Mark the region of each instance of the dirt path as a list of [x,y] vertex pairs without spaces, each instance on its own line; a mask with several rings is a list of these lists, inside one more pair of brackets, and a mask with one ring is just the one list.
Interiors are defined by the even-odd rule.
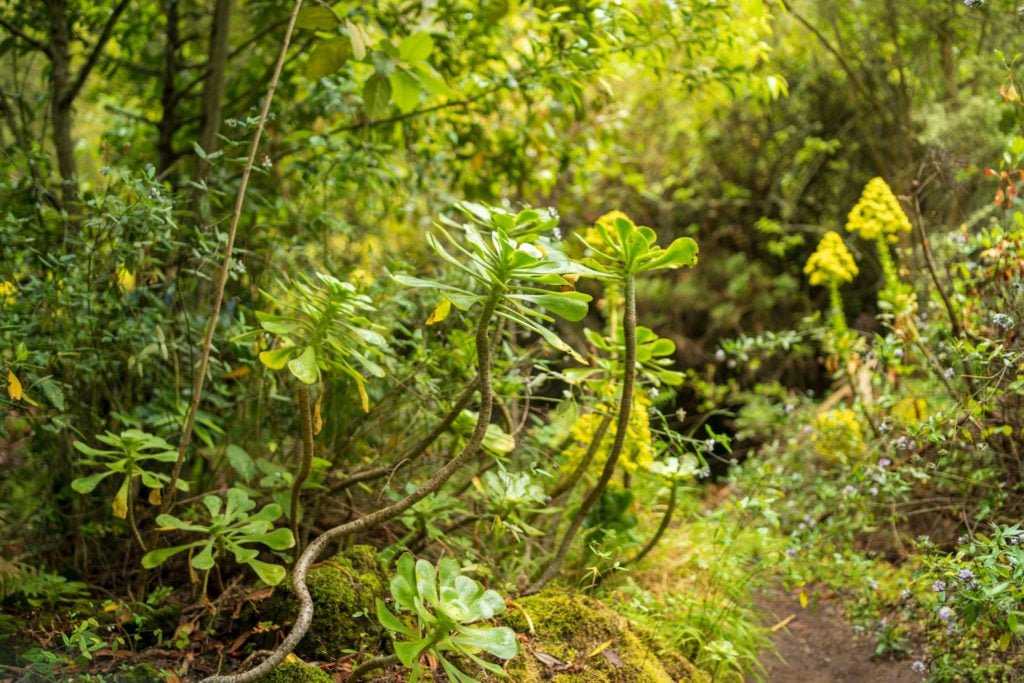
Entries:
[[[757,596],[756,603],[773,625],[788,619],[785,628],[780,628],[774,635],[773,640],[783,661],[771,653],[766,653],[759,659],[767,671],[769,683],[835,683],[839,682],[900,683],[920,683],[924,678],[912,670],[910,660],[894,661],[871,661],[874,643],[867,637],[856,637],[852,626],[841,617],[839,606],[831,601],[821,601],[802,609],[797,598],[779,589]],[[756,679],[748,677],[748,683],[753,683]]]

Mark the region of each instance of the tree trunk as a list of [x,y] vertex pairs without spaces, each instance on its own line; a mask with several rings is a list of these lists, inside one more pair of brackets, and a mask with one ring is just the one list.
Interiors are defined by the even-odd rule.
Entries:
[[51,118],[53,140],[62,187],[61,193],[63,208],[74,217],[79,211],[78,202],[77,167],[73,134],[73,87],[71,79],[71,59],[66,0],[48,0],[47,7],[50,17],[50,42],[48,48],[51,65]]
[[[218,147],[217,136],[220,127],[222,107],[229,50],[230,24],[233,0],[217,0],[215,7],[208,51],[207,74],[201,102],[201,119],[198,143],[206,154],[212,154]],[[209,224],[209,212],[203,208],[203,191],[201,187],[209,172],[210,166],[206,159],[197,158],[195,172],[193,178],[197,186],[194,192],[193,205],[197,221],[202,225]]]

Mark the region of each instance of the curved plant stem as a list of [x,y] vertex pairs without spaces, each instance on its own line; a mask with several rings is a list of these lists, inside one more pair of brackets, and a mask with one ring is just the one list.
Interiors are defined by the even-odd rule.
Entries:
[[160,509],[161,514],[167,513],[173,504],[176,488],[190,443],[201,398],[208,364],[231,263],[234,245],[248,184],[275,91],[279,80],[298,14],[303,0],[295,0],[278,58],[267,92],[243,172],[240,181],[226,243],[223,261],[218,273],[218,281],[200,360],[195,376],[192,395],[178,451],[178,456],[173,468],[170,481]]
[[672,482],[668,506],[664,514],[660,524],[654,535],[636,555],[623,564],[627,566],[635,564],[644,558],[657,545],[670,523],[676,508],[678,500],[678,496],[679,480],[674,478]]
[[297,560],[301,551],[301,545],[299,533],[299,513],[301,489],[311,470],[314,448],[311,396],[307,385],[301,383],[298,394],[298,405],[300,416],[302,447],[302,463],[293,483],[290,507],[290,514],[291,528],[295,542],[294,551],[294,559]]
[[589,467],[598,450],[614,417],[614,413],[608,412],[603,417],[591,438],[591,442],[583,457],[577,466],[567,478],[559,482],[549,493],[550,499],[555,500],[575,487]]
[[392,654],[385,656],[377,657],[367,661],[354,668],[350,675],[346,680],[355,682],[360,680],[369,672],[399,663],[398,655]]
[[538,592],[554,578],[565,559],[570,545],[581,527],[586,516],[605,490],[613,475],[619,458],[624,448],[631,416],[636,375],[637,346],[636,333],[637,322],[635,277],[628,272],[624,278],[623,295],[624,299],[623,326],[625,352],[622,361],[623,374],[621,395],[615,436],[600,478],[579,507],[556,553],[540,575],[527,590],[527,594]]
[[311,566],[332,541],[375,527],[398,516],[424,498],[438,490],[457,471],[479,452],[490,420],[493,406],[491,375],[492,355],[488,331],[501,292],[496,288],[485,303],[477,322],[475,343],[476,347],[480,396],[478,418],[474,429],[462,451],[416,490],[401,500],[347,523],[327,530],[309,544],[299,558],[293,570],[292,585],[299,602],[299,610],[292,629],[281,644],[268,658],[252,669],[233,675],[217,675],[205,678],[199,683],[249,683],[270,672],[292,652],[305,635],[311,625],[314,606],[306,582],[306,576]]

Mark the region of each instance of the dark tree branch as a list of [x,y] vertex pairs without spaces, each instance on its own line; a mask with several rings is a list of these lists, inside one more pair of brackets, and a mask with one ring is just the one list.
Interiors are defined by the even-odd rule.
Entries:
[[79,69],[78,73],[69,89],[62,95],[66,100],[60,104],[68,107],[77,96],[98,60],[110,38],[115,25],[129,4],[130,0],[121,0],[111,13],[84,65]]

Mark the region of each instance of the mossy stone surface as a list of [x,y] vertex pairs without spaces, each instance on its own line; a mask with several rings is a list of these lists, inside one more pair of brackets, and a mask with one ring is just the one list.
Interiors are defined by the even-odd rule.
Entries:
[[[510,662],[507,668],[510,679],[522,683],[549,681],[553,683],[676,683],[680,681],[709,682],[711,678],[681,657],[659,658],[631,627],[626,619],[595,599],[560,589],[550,589],[537,595],[527,597],[517,602],[523,609],[510,608],[502,617],[502,622],[523,636],[520,654]],[[536,630],[531,635],[525,611]]]
[[[365,545],[356,545],[314,566],[307,575],[307,583],[314,605],[314,614],[311,627],[296,649],[296,655],[311,659],[336,659],[349,650],[374,651],[378,649],[381,633],[375,617],[375,600],[388,596],[390,576],[378,559],[376,548]],[[284,582],[267,602],[263,618],[272,620],[279,624],[286,622],[293,623],[298,610],[298,603],[289,581]]]
[[297,662],[285,662],[276,667],[269,673],[257,679],[255,683],[334,683],[334,679],[322,669]]

